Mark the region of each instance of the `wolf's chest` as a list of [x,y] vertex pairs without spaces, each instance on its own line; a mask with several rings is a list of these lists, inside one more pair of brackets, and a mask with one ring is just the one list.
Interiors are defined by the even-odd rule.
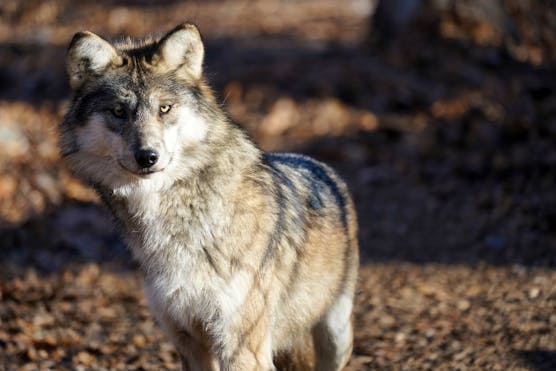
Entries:
[[155,275],[149,275],[145,277],[145,292],[150,306],[161,320],[170,320],[181,328],[189,329],[196,323],[201,323],[213,329],[224,328],[231,319],[237,314],[239,309],[243,304],[253,283],[250,275],[245,272],[239,272],[227,278],[219,277],[212,269],[207,269],[203,265],[192,267],[180,266],[176,264],[167,272],[161,272]]
[[252,280],[245,272],[234,272],[229,261],[231,254],[228,250],[230,237],[230,227],[233,223],[233,213],[230,209],[231,205],[222,197],[200,198],[176,197],[180,193],[154,195],[137,192],[128,198],[124,216],[127,220],[125,231],[128,244],[136,258],[140,263],[145,276],[145,290],[150,304],[156,313],[160,313],[187,327],[193,320],[212,321],[217,313],[223,321],[242,304]]
[[124,212],[125,225],[124,232],[128,239],[128,243],[136,258],[144,264],[159,264],[168,265],[170,261],[184,263],[183,259],[188,260],[192,259],[191,253],[199,249],[199,247],[208,243],[207,238],[207,233],[203,233],[204,226],[212,224],[200,213],[196,213],[193,207],[173,198],[163,194],[145,194],[141,192],[136,192],[127,199]]

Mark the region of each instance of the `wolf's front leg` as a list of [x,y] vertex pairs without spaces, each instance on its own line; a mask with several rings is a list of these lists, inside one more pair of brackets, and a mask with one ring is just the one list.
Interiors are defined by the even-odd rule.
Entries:
[[193,348],[190,348],[191,351],[185,351],[186,355],[180,352],[180,358],[183,371],[219,371],[220,369],[219,365],[217,360],[208,353],[204,352],[193,354]]
[[179,354],[183,371],[219,371],[220,369],[218,361],[209,348],[202,344],[190,338],[182,340],[178,343],[175,344]]
[[[270,352],[265,349],[253,349],[248,346],[243,346],[238,349],[229,357],[225,357],[221,360],[220,365],[221,370],[230,371],[242,371],[246,370],[255,371],[275,371],[276,369],[273,363],[271,350]],[[267,348],[267,345],[262,344],[260,347]]]
[[182,370],[187,371],[220,371],[219,362],[210,345],[207,334],[202,329],[200,325],[194,326],[188,331],[177,326],[175,322],[164,316],[159,316],[159,321],[175,347],[179,355],[182,366]]
[[267,313],[257,316],[243,316],[241,320],[241,326],[232,328],[224,333],[228,334],[223,337],[224,343],[221,347],[222,351],[219,356],[221,370],[232,371],[267,371],[276,370],[273,362],[272,353],[271,334],[269,326],[270,322]]

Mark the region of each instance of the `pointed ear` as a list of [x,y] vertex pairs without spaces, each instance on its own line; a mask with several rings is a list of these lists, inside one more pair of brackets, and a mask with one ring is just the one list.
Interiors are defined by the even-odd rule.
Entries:
[[75,90],[79,88],[89,78],[97,76],[113,65],[121,65],[123,60],[114,47],[108,42],[92,32],[84,31],[74,35],[67,52],[67,66],[70,79],[70,85]]
[[202,67],[204,56],[204,49],[200,34],[196,26],[188,23],[184,23],[175,28],[163,37],[158,44],[157,48],[151,62],[155,65],[161,65],[171,70],[183,70],[196,80],[202,77]]

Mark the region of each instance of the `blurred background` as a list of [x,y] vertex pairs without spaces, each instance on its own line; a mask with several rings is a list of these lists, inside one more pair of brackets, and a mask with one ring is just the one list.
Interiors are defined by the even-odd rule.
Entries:
[[93,192],[70,175],[61,162],[57,147],[57,127],[71,99],[65,71],[65,49],[74,32],[87,29],[108,37],[164,32],[187,19],[197,24],[206,42],[206,75],[231,118],[241,124],[265,150],[303,152],[331,164],[348,180],[359,212],[362,267],[356,310],[356,343],[349,369],[516,369],[547,370],[556,368],[556,25],[556,2],[535,0],[273,0],[181,1],[169,0],[1,1],[0,6],[0,369],[177,369],[177,357],[148,312],[130,256],[113,229],[113,223]]

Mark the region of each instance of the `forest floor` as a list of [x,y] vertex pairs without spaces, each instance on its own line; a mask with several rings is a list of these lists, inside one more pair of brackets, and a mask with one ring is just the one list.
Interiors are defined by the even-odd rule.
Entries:
[[[556,70],[552,53],[556,33],[537,30],[515,9],[517,29],[542,35],[542,43],[529,34],[511,45],[485,24],[464,25],[443,13],[434,20],[424,17],[387,44],[377,42],[367,33],[372,7],[365,0],[249,1],[81,1],[7,1],[0,8],[0,370],[87,369],[157,370],[178,368],[177,356],[147,308],[136,267],[112,226],[110,217],[91,190],[72,177],[59,159],[56,131],[70,100],[63,54],[72,34],[85,28],[110,36],[125,34],[137,37],[155,30],[164,31],[189,18],[200,26],[206,45],[206,72],[215,92],[232,118],[243,126],[265,150],[299,151],[330,163],[347,179],[359,213],[362,262],[355,311],[355,348],[348,370],[466,370],[556,370]],[[532,8],[528,14],[555,18],[554,11]]]

